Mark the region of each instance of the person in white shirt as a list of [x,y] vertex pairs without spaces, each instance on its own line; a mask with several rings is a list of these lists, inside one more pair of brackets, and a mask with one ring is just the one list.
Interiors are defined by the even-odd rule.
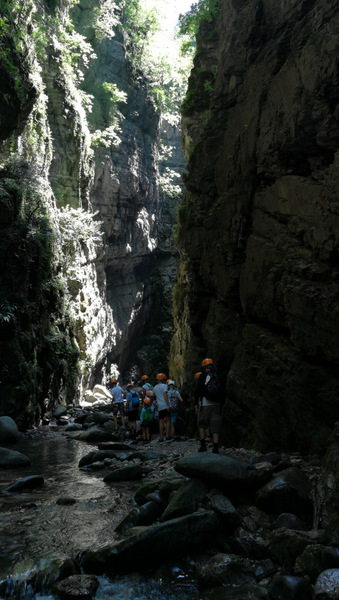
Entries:
[[153,390],[153,397],[157,403],[159,423],[159,442],[163,442],[164,426],[164,420],[166,417],[166,439],[170,439],[170,408],[168,399],[167,394],[167,387],[166,383],[167,377],[164,373],[158,373],[155,379],[159,382],[155,386]]
[[124,404],[123,391],[121,387],[117,384],[117,380],[114,378],[111,380],[112,388],[110,392],[112,396],[113,408],[113,418],[116,432],[118,430],[117,419],[118,413],[121,417],[122,425],[125,431],[125,415]]

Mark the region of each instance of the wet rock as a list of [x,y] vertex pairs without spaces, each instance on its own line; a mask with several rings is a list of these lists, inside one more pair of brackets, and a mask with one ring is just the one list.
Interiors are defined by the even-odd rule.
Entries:
[[90,428],[87,431],[81,432],[77,439],[82,441],[89,442],[100,442],[107,441],[111,440],[112,436],[112,434],[103,430],[95,426]]
[[56,504],[65,506],[74,504],[78,501],[74,498],[70,497],[61,497],[57,499]]
[[81,468],[91,464],[98,461],[103,461],[108,458],[109,459],[114,459],[118,458],[119,454],[111,450],[96,450],[90,452],[81,458],[79,462],[79,468]]
[[308,545],[319,544],[326,544],[328,538],[323,530],[305,532],[283,529],[279,529],[271,532],[266,541],[267,545],[273,559],[274,559],[288,572],[293,572],[295,562],[298,556],[300,556]]
[[217,554],[207,561],[198,565],[197,570],[197,575],[200,586],[209,587],[227,584],[228,585],[251,585],[270,575],[274,574],[276,569],[270,560],[262,561],[261,563],[231,554],[221,554]]
[[85,600],[93,597],[99,586],[99,580],[93,575],[82,575],[72,575],[54,585],[54,589],[62,600],[74,599],[79,600]]
[[37,487],[41,487],[44,483],[44,478],[41,476],[32,475],[19,479],[2,490],[4,492],[19,492],[25,489],[33,489]]
[[248,558],[252,558],[258,560],[266,559],[269,554],[267,548],[265,541],[259,533],[252,533],[242,528],[239,528],[233,538],[228,545],[232,552]]
[[312,586],[307,578],[285,575],[276,575],[273,579],[269,591],[271,600],[312,600],[313,587]]
[[106,413],[98,412],[99,413],[94,413],[93,417],[96,424],[103,425],[109,422],[113,423],[113,427],[114,425],[114,423],[111,416]]
[[125,518],[116,528],[115,531],[120,534],[124,533],[124,532],[133,527],[143,525],[149,525],[153,523],[161,514],[161,510],[158,505],[153,502],[148,502],[143,505],[132,510]]
[[53,418],[57,419],[61,417],[61,416],[65,416],[67,413],[67,407],[65,406],[60,406],[53,410],[52,414]]
[[327,569],[320,574],[315,583],[313,595],[313,600],[339,600],[339,569]]
[[157,492],[162,500],[167,504],[168,499],[170,494],[181,486],[183,482],[183,479],[177,477],[172,479],[157,480],[153,481],[148,481],[144,482],[136,492],[134,496],[135,501],[140,505],[144,504],[149,498],[149,495],[155,492]]
[[293,529],[302,531],[306,531],[310,529],[310,527],[296,515],[289,513],[282,513],[276,520],[272,526],[274,529],[283,528]]
[[231,502],[223,495],[219,491],[215,490],[211,490],[207,497],[210,501],[211,507],[218,515],[224,527],[227,531],[229,533],[233,532],[237,527],[240,527],[242,520],[240,516]]
[[82,429],[82,424],[73,422],[68,424],[65,429],[66,432],[81,431]]
[[142,469],[140,465],[130,465],[123,467],[119,468],[113,471],[104,477],[104,482],[130,481],[140,479],[142,475]]
[[207,547],[213,540],[218,530],[219,522],[213,511],[204,511],[144,528],[121,541],[106,545],[96,550],[84,550],[78,557],[85,572],[94,574],[123,572],[137,570],[148,565],[154,566],[167,558],[184,554],[199,547]]
[[189,514],[196,511],[202,503],[209,490],[209,485],[198,479],[191,479],[193,480],[184,482],[177,490],[173,492],[170,498],[169,503],[164,512],[161,518],[161,521],[165,521],[177,517]]
[[30,459],[21,453],[16,451],[5,448],[0,448],[0,468],[11,468],[28,466],[30,463]]
[[11,417],[7,416],[0,416],[0,443],[13,443],[17,442],[20,438],[20,433],[17,426],[15,422]]
[[321,573],[326,570],[332,568],[339,569],[339,549],[332,546],[326,546],[315,544],[306,547],[303,553],[296,560],[294,570],[295,574],[300,575],[307,575],[313,583]]
[[308,515],[312,514],[313,506],[310,496],[312,489],[312,485],[309,479],[302,471],[294,467],[281,472],[256,493],[256,505],[263,510],[271,514],[279,514],[285,512],[290,512],[297,515]]
[[185,456],[177,461],[175,465],[175,470],[185,476],[199,478],[212,483],[215,488],[220,488],[231,495],[240,490],[249,489],[257,484],[259,480],[258,474],[255,468],[244,461],[239,460],[228,456],[209,453],[198,453]]

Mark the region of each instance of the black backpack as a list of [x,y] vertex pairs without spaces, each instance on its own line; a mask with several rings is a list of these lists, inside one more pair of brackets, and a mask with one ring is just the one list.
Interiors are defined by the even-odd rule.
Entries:
[[208,400],[219,400],[220,395],[221,391],[221,383],[219,377],[215,371],[210,371],[207,375],[205,381],[205,395]]

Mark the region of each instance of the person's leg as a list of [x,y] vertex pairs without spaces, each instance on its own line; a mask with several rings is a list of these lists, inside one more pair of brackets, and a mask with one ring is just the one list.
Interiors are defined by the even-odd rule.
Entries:
[[170,427],[171,423],[170,419],[170,415],[168,412],[168,415],[166,417],[166,437],[168,440],[170,433]]
[[210,418],[210,429],[212,436],[213,444],[213,448],[212,452],[218,454],[219,454],[219,436],[222,424],[222,417],[220,413],[220,409],[219,405],[217,405],[212,407]]
[[207,450],[206,446],[205,433],[206,427],[207,407],[204,406],[200,408],[198,416],[198,423],[200,442],[200,447],[197,452],[206,452]]
[[163,417],[162,419],[159,415],[159,437],[161,441],[163,438],[163,434],[164,422]]

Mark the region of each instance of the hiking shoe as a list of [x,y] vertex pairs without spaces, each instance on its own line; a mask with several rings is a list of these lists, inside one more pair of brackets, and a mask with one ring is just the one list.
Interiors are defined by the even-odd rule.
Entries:
[[163,442],[163,438],[159,438],[158,441],[158,443]]
[[212,452],[212,453],[219,454],[219,450],[217,446],[214,446]]
[[205,445],[202,445],[198,450],[198,452],[207,452],[207,449]]

